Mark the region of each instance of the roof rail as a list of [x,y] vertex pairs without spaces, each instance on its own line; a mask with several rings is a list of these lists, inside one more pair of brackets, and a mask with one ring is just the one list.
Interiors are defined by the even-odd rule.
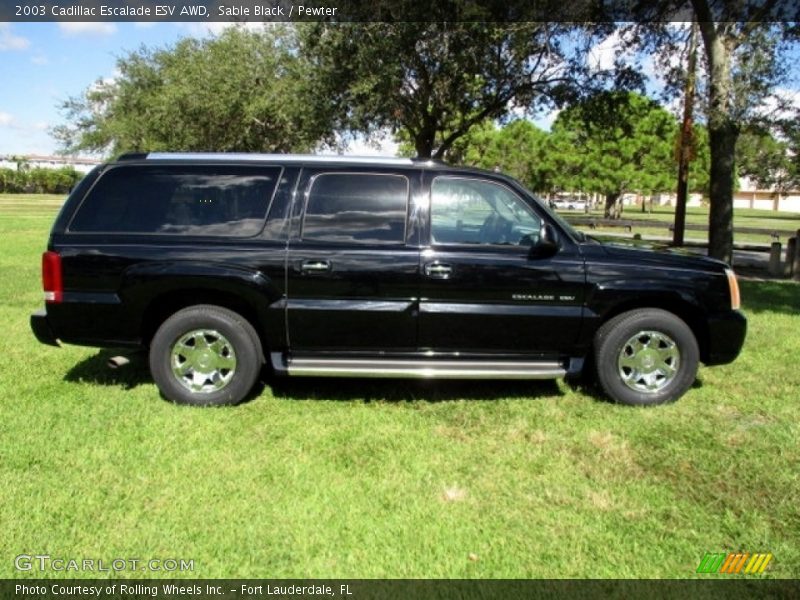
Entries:
[[228,153],[223,152],[211,153],[179,152],[175,153],[165,152],[152,152],[145,155],[147,160],[179,161],[194,160],[236,161],[273,162],[277,163],[290,162],[323,163],[343,163],[393,165],[402,165],[409,166],[414,164],[414,160],[406,158],[371,156],[321,155],[299,154]]
[[147,158],[147,153],[141,152],[126,152],[121,155],[116,159],[117,161],[140,160]]

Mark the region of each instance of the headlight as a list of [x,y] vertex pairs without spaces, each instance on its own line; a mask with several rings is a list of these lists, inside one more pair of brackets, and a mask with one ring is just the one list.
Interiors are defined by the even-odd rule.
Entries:
[[733,269],[725,269],[725,274],[726,274],[729,286],[731,306],[731,310],[738,310],[740,307],[740,293],[737,279]]

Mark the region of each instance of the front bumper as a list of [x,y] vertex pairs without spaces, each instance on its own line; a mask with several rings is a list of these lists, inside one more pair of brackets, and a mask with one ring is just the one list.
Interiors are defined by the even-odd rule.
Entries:
[[53,332],[47,319],[46,310],[42,309],[30,315],[30,322],[31,328],[35,336],[40,343],[56,346],[59,346],[57,339]]
[[746,317],[739,311],[732,311],[711,316],[708,320],[708,350],[705,365],[719,365],[729,363],[736,359],[742,348],[746,336],[747,324]]

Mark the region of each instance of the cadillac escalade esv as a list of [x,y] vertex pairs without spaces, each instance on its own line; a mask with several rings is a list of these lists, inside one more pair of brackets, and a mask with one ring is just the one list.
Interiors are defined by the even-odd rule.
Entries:
[[147,349],[153,378],[166,399],[193,405],[236,404],[248,395],[264,367],[275,375],[542,379],[592,374],[612,400],[631,405],[651,405],[676,400],[694,383],[699,362],[716,366],[736,359],[747,332],[735,274],[725,263],[709,259],[605,245],[574,230],[516,181],[501,174],[419,160],[280,155],[151,153],[126,155],[89,173],[73,190],[56,219],[42,263],[45,309],[32,315],[31,326],[40,342]]

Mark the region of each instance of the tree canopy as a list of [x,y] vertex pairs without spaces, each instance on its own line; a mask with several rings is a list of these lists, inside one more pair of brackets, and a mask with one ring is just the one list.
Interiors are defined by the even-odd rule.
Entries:
[[394,133],[404,131],[418,156],[441,158],[456,141],[482,122],[507,118],[512,110],[528,113],[573,99],[602,79],[602,73],[591,72],[584,61],[586,49],[609,26],[600,24],[591,28],[562,23],[429,22],[425,23],[386,23],[318,24],[303,31],[303,52],[314,63],[313,73],[337,107],[343,127],[366,132],[388,127]]
[[601,93],[560,113],[553,126],[553,132],[549,146],[557,184],[568,189],[578,183],[577,189],[598,192],[606,196],[606,211],[610,215],[621,195],[627,192],[656,193],[674,188],[676,171],[675,148],[677,125],[675,118],[653,101],[635,93],[619,92]]
[[763,189],[773,189],[782,192],[792,189],[800,183],[800,173],[793,139],[778,138],[769,131],[761,129],[749,129],[742,132],[737,141],[736,153],[738,174],[746,176]]
[[321,141],[333,141],[333,117],[326,111],[327,103],[309,87],[313,82],[304,76],[307,62],[298,54],[292,29],[276,27],[257,32],[235,27],[228,29],[218,37],[201,40],[186,37],[172,47],[157,49],[142,48],[117,60],[118,76],[109,81],[98,81],[80,96],[66,101],[62,107],[69,123],[55,128],[54,134],[68,153],[84,150],[117,154],[128,151],[310,151]]
[[[513,176],[529,188],[536,191],[549,191],[551,176],[546,146],[549,134],[526,119],[516,119],[500,127],[492,121],[487,121],[473,127],[468,134],[457,139],[447,152],[446,159],[451,163],[477,167],[489,170],[498,170]],[[406,139],[401,146],[401,153],[410,156],[414,154],[414,149]]]

